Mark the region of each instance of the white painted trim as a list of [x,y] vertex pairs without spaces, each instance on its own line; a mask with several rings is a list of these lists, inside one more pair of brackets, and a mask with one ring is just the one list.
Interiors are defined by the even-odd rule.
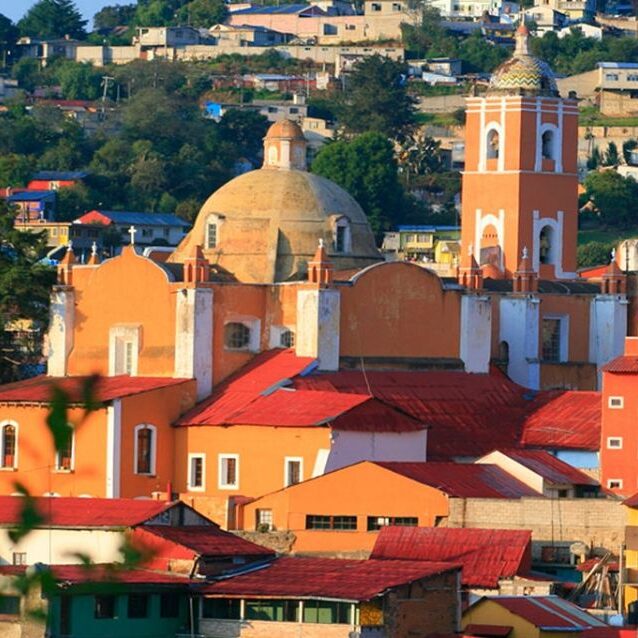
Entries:
[[[624,407],[624,397],[620,396],[609,396],[608,399],[608,408],[611,409],[623,409]],[[618,401],[620,405],[613,405],[612,402],[614,401]]]
[[[223,337],[225,350],[233,352],[259,352],[261,333],[261,320],[254,317],[247,317],[228,317],[224,324],[224,332]],[[248,328],[249,332],[249,337],[248,344],[242,348],[231,347],[226,344],[226,328],[228,324],[239,323]]]
[[[188,453],[187,480],[187,491],[205,491],[206,487],[206,453]],[[193,460],[198,458],[202,460],[202,486],[194,486],[192,482],[193,474]]]
[[[607,449],[614,450],[619,450],[623,448],[623,437],[615,436],[617,437],[607,437],[606,445]],[[611,442],[614,441],[618,441],[620,445],[612,445]]]
[[[483,161],[483,170],[487,172],[487,159],[497,159],[497,171],[501,173],[504,169],[504,153],[505,153],[503,145],[504,135],[501,124],[495,120],[491,120],[485,125],[485,129],[483,133],[484,146]],[[491,131],[495,131],[498,135],[498,140],[499,144],[498,149],[498,158],[488,158],[487,153],[488,153],[487,138]]]
[[107,407],[107,434],[106,457],[106,479],[105,492],[107,498],[118,498],[120,494],[121,464],[121,399],[114,399],[112,405]]
[[[142,423],[135,426],[133,434],[134,434],[134,460],[133,458],[134,473],[143,476],[154,476],[156,472],[157,433],[157,427],[151,424],[146,423]],[[138,433],[143,429],[148,429],[152,431],[151,442],[150,472],[139,472],[137,467],[138,457]]]
[[304,462],[303,457],[296,457],[286,456],[284,459],[284,480],[283,484],[285,488],[292,484],[289,479],[288,466],[289,462],[299,462],[300,466],[300,474],[299,472],[300,481],[298,482],[303,482],[304,478]]
[[546,131],[552,132],[552,157],[555,169],[553,172],[559,172],[558,167],[562,167],[562,144],[560,130],[554,124],[548,123],[544,123],[546,124],[540,125],[537,132],[535,170],[542,173],[542,162],[543,158],[542,153],[542,138]]
[[15,429],[15,452],[12,466],[0,466],[0,470],[16,470],[18,467],[19,443],[19,425],[16,421],[9,419],[0,422],[0,449],[1,459],[4,459],[4,430],[5,426],[13,426]]
[[[235,490],[239,489],[240,483],[240,458],[239,454],[229,453],[220,453],[218,456],[218,489],[225,490]],[[223,483],[223,459],[232,458],[236,460],[236,484],[227,484]]]
[[498,217],[493,214],[488,214],[484,216],[479,216],[481,212],[478,208],[476,212],[478,221],[475,225],[475,241],[474,250],[476,262],[480,264],[481,237],[487,225],[493,225],[497,232],[498,244],[501,248],[499,262],[499,268],[503,271],[504,247],[504,226],[505,210],[499,209]]
[[486,166],[486,133],[485,110],[485,102],[482,102],[479,109],[480,121],[479,155],[478,168],[478,172],[481,173],[485,172]]
[[533,226],[533,243],[532,258],[534,269],[539,273],[540,261],[540,234],[543,228],[547,226],[551,227],[553,232],[554,248],[554,260],[548,263],[554,266],[556,279],[569,279],[576,278],[576,274],[563,271],[564,215],[564,211],[558,210],[556,213],[558,219],[548,218],[541,218],[538,211],[534,211]]

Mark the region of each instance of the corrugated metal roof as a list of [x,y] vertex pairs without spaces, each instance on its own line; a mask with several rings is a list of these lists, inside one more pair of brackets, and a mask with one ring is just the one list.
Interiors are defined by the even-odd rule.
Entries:
[[117,224],[146,226],[163,226],[186,227],[191,226],[187,221],[173,214],[164,213],[144,212],[114,211],[96,210],[89,212],[75,220],[76,223],[85,223],[100,222],[100,216],[105,217]]
[[143,544],[147,534],[151,534],[185,547],[191,550],[199,556],[219,557],[230,556],[275,556],[275,551],[249,541],[229,532],[220,529],[217,525],[199,526],[180,526],[176,527],[163,525],[147,525],[136,529],[133,535],[133,539],[137,538]]
[[467,498],[519,498],[525,496],[539,496],[538,492],[519,481],[496,465],[444,462],[374,462],[379,466],[423,484],[439,489],[450,497]]
[[442,562],[426,562],[394,560],[352,560],[320,558],[283,557],[274,561],[264,568],[206,585],[200,591],[205,595],[220,597],[297,598],[328,598],[355,601],[369,600],[392,588],[452,570],[459,569],[458,565]]
[[[115,498],[116,499],[67,497],[34,497],[34,507],[44,519],[41,527],[130,527],[144,522],[177,505],[173,502],[151,500]],[[20,522],[25,501],[23,497],[15,496],[0,496],[0,526],[14,526]]]
[[633,374],[638,373],[638,357],[634,356],[626,356],[622,355],[614,359],[602,367],[603,372]]
[[453,562],[462,564],[462,584],[472,587],[497,588],[499,580],[512,578],[517,575],[527,575],[531,569],[531,532],[525,530],[404,527],[390,527],[381,528],[371,554],[372,559],[391,559]]
[[31,180],[45,180],[49,181],[77,180],[82,179],[88,176],[88,173],[84,171],[39,171],[32,176]]
[[67,377],[51,377],[42,375],[29,379],[0,386],[0,403],[48,403],[52,396],[53,389],[58,388],[66,393],[72,403],[82,403],[85,399],[84,388],[95,379],[91,386],[93,390],[93,399],[99,402],[106,402],[119,398],[188,382],[188,379],[177,379],[165,377],[131,377],[124,375],[109,377],[102,376],[98,377],[83,376]]
[[[312,5],[302,4],[290,4],[288,5],[275,5],[267,6],[261,5],[235,11],[231,13],[232,16],[236,15],[249,14],[294,14],[313,9]],[[320,10],[320,12],[315,12],[319,15],[326,13]]]
[[554,484],[561,485],[581,485],[598,486],[599,482],[570,465],[543,450],[503,449],[499,451]]
[[9,202],[22,201],[39,201],[44,199],[48,199],[55,198],[56,191],[52,190],[39,190],[37,191],[22,191],[9,195],[8,200]]
[[[594,627],[608,627],[605,623],[584,611],[575,605],[557,596],[509,596],[489,597],[488,599],[503,607],[515,615],[524,619],[540,629],[547,630],[553,629],[560,630],[582,631]],[[480,600],[477,604],[481,604]]]

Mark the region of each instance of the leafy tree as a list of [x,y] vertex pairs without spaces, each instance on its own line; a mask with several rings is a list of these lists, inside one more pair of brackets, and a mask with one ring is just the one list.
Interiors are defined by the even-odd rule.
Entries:
[[252,110],[231,109],[224,113],[218,127],[221,140],[227,143],[233,143],[237,148],[238,154],[254,161],[260,153],[263,145],[262,141],[267,131],[269,123],[266,117]]
[[135,14],[134,23],[139,26],[151,27],[172,25],[175,21],[176,13],[183,3],[178,0],[140,0],[137,5]]
[[596,207],[603,222],[610,225],[626,227],[636,222],[636,199],[638,195],[638,186],[632,178],[626,178],[611,169],[601,172],[591,172],[586,178],[584,184],[587,195]]
[[119,5],[106,6],[96,13],[93,18],[94,29],[97,31],[104,31],[112,29],[119,26],[127,26],[131,24],[135,16],[136,8],[135,4]]
[[22,232],[14,228],[15,211],[8,206],[6,202],[0,200],[0,382],[7,382],[18,378],[22,364],[37,361],[38,355],[37,347],[40,342],[35,336],[41,333],[47,326],[50,288],[55,279],[55,272],[50,268],[38,263],[45,250],[45,241],[43,235],[26,232]]
[[60,86],[65,99],[73,100],[77,99],[90,100],[96,100],[101,94],[101,80],[103,73],[95,69],[91,64],[68,61],[64,61],[54,66],[53,73]]
[[24,57],[16,62],[12,68],[12,77],[17,80],[20,87],[28,92],[33,92],[35,88],[44,82],[44,77],[41,71],[39,63],[36,59]]
[[87,186],[81,182],[72,186],[62,188],[57,191],[57,205],[56,209],[57,217],[60,221],[72,221],[83,215],[94,207],[95,202],[93,194]]
[[487,72],[492,71],[509,56],[509,52],[505,48],[490,43],[481,34],[477,32],[462,42],[459,46],[458,53],[458,57],[463,60],[464,71],[468,72]]
[[406,136],[401,142],[399,150],[399,165],[409,184],[411,177],[433,173],[441,170],[443,166],[443,159],[440,150],[440,142],[436,141],[422,132],[418,132]]
[[590,157],[586,160],[586,165],[588,169],[593,170],[597,169],[602,163],[602,157],[600,151],[597,146],[594,146],[591,153]]
[[609,143],[607,148],[605,152],[603,165],[608,166],[617,166],[620,162],[620,157],[617,145],[613,141]]
[[222,0],[193,0],[182,7],[177,14],[179,21],[183,24],[187,24],[195,27],[208,28],[216,24],[222,23],[225,19],[227,14],[226,4]]
[[6,68],[7,64],[7,59],[11,52],[18,37],[18,30],[10,19],[0,13],[0,68]]
[[34,160],[29,156],[13,153],[0,154],[0,183],[4,186],[24,186],[29,179],[33,172],[34,166]]
[[609,263],[611,252],[614,247],[614,243],[609,243],[596,241],[592,241],[577,247],[577,263],[580,268],[597,266]]
[[82,39],[86,36],[85,27],[87,21],[83,19],[72,0],[38,0],[28,11],[18,23],[18,27],[22,35],[45,39],[68,37]]
[[407,91],[404,73],[405,66],[390,59],[375,55],[364,59],[356,64],[347,82],[347,93],[345,101],[340,110],[340,120],[348,133],[378,132],[388,137],[396,137],[408,131],[414,124],[414,101]]
[[367,132],[349,141],[343,140],[332,142],[321,149],[312,165],[312,171],[336,182],[349,192],[361,206],[367,215],[374,232],[378,234],[401,222],[406,206],[406,197],[398,178],[398,169],[392,144],[381,133]]

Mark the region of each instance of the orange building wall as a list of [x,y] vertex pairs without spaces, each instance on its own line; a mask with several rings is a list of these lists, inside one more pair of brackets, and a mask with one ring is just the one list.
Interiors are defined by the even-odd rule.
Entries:
[[[171,424],[182,414],[194,405],[196,392],[195,381],[188,381],[182,384],[136,395],[122,399],[121,416],[121,428],[120,497],[150,497],[153,492],[165,492],[168,483],[173,481],[175,447],[174,438],[174,429]],[[148,424],[156,427],[156,457],[155,474],[151,476],[135,474],[135,444],[134,439],[135,427],[141,424]]]
[[63,496],[76,496],[87,494],[97,497],[106,497],[105,482],[107,417],[105,408],[89,413],[84,420],[84,411],[80,408],[71,408],[68,413],[69,422],[75,425],[75,471],[55,471],[55,449],[51,433],[45,421],[49,412],[48,405],[1,405],[2,416],[0,425],[10,420],[18,424],[18,464],[16,470],[0,469],[0,494],[7,495],[16,492],[15,482],[21,482],[32,495],[39,496],[49,492],[57,493]]
[[[321,552],[370,551],[376,540],[377,532],[367,532],[367,516],[387,516],[418,517],[418,526],[432,526],[438,516],[448,516],[448,497],[438,490],[403,477],[369,462],[362,462],[324,475],[296,486],[270,494],[244,506],[244,529],[255,530],[256,509],[272,509],[274,527],[278,530],[290,530],[297,537],[293,548],[294,552]],[[357,531],[305,530],[307,514],[318,515],[338,515],[357,516]]]
[[[621,479],[624,487],[614,489],[610,488],[614,493],[627,497],[638,491],[638,473],[636,469],[638,462],[638,436],[636,428],[636,414],[638,414],[638,377],[634,374],[623,374],[603,372],[602,389],[602,422],[600,451],[601,481],[602,486],[607,488],[609,479]],[[622,449],[608,449],[608,437],[622,437]],[[619,409],[613,409],[609,407],[609,397],[623,397],[624,407]]]
[[443,291],[441,280],[435,275],[417,265],[406,263],[392,263],[373,267],[355,279],[354,284],[340,287],[341,299],[340,356],[364,356],[454,358],[459,357],[460,329],[460,294],[455,291]]
[[175,298],[166,274],[159,266],[125,248],[120,256],[106,261],[98,267],[73,267],[73,283],[76,293],[74,345],[69,358],[69,375],[79,375],[95,373],[108,374],[109,358],[109,331],[112,326],[124,324],[142,325],[141,331],[138,376],[171,376],[174,368],[175,316]]
[[[568,315],[568,321],[568,361],[589,361],[589,339],[590,309],[592,296],[576,296],[543,294],[539,296],[541,300],[540,313],[540,321],[545,317]],[[542,334],[539,334],[539,349],[542,342]]]

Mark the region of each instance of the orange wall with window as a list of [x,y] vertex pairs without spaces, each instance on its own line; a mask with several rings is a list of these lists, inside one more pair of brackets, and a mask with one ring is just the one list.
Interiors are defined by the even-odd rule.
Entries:
[[[418,517],[418,526],[433,526],[437,517],[448,515],[448,496],[441,491],[399,475],[370,462],[365,461],[324,475],[298,485],[265,496],[243,507],[244,530],[256,529],[257,509],[271,510],[274,529],[292,531],[297,538],[292,549],[297,552],[338,552],[371,551],[378,533],[367,531],[367,517]],[[328,530],[306,530],[306,515],[357,516],[357,530],[332,531]]]

